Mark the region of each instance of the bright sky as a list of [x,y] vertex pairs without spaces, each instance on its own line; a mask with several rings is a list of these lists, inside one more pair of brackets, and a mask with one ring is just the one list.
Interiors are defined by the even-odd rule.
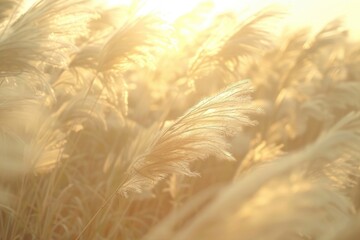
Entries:
[[[352,36],[357,38],[360,37],[360,25],[358,24],[360,21],[360,0],[213,0],[216,9],[219,13],[223,10],[232,10],[241,12],[246,6],[252,6],[258,8],[274,3],[282,5],[288,8],[291,14],[285,22],[297,26],[305,24],[315,26],[315,28],[319,28],[335,18],[343,16],[346,24],[352,30]],[[147,0],[148,5],[152,8],[159,11],[170,21],[195,7],[202,0]],[[130,3],[132,0],[98,0],[104,3],[105,1],[110,5],[115,5],[121,3]]]
[[360,37],[360,0],[324,0],[326,1],[318,0],[294,0],[293,5],[291,10],[292,14],[290,18],[292,23],[297,25],[305,23],[319,27],[327,23],[337,17],[344,17],[345,25],[352,31],[350,36],[358,38]]
[[[263,7],[272,3],[277,3],[288,8],[290,12],[290,15],[286,21],[286,23],[296,26],[301,26],[305,24],[314,26],[315,28],[319,28],[335,18],[343,16],[346,25],[351,32],[351,36],[360,39],[360,0],[213,0],[217,13],[225,10],[242,11],[244,7],[252,5],[260,9],[262,5]],[[194,8],[199,3],[204,0],[145,0],[151,8],[160,12],[170,21]],[[128,4],[132,2],[132,0],[92,0],[109,6],[114,6],[118,4]],[[26,0],[25,2],[29,3],[36,0]]]

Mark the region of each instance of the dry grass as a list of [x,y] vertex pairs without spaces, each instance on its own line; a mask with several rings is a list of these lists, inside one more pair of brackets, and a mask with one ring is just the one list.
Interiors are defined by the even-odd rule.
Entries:
[[150,13],[141,13],[142,1],[134,1],[134,5],[105,10],[94,6],[88,1],[40,0],[27,10],[23,8],[22,1],[8,0],[0,2],[0,239],[218,239],[283,239],[354,240],[359,238],[360,116],[360,58],[359,43],[349,40],[340,20],[334,20],[317,33],[304,29],[278,36],[269,30],[281,21],[282,11],[266,8],[254,14],[239,16],[229,13],[219,15],[207,26],[198,29],[195,22],[201,22],[201,8],[181,17],[171,24]]

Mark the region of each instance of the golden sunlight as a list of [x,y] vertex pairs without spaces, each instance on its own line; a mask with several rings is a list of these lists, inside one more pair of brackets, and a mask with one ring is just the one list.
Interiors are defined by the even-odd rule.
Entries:
[[360,78],[360,0],[8,0],[0,0],[0,240],[15,239],[132,239],[155,240],[161,239],[252,240],[310,239],[315,240],[360,240]]
[[[181,0],[183,1],[175,0],[148,0],[142,2],[143,10],[147,12],[152,11],[157,13],[164,17],[166,20],[171,21],[175,20],[178,17],[190,11],[200,4],[206,3],[211,4],[214,8],[214,12],[218,13],[225,11],[240,11],[251,6],[260,8],[266,5],[273,4],[289,5],[295,0],[242,0],[238,1],[230,0]],[[136,2],[132,0],[105,0],[100,2],[107,8],[124,5],[128,6],[134,2]]]
[[[217,14],[226,11],[230,11],[240,13],[245,10],[255,10],[263,8],[265,6],[273,4],[284,7],[288,11],[286,24],[295,28],[304,25],[314,26],[316,28],[320,28],[335,17],[343,17],[348,28],[354,31],[351,33],[354,37],[360,35],[360,30],[357,24],[356,24],[360,19],[356,9],[360,6],[360,3],[353,0],[328,0],[327,3],[328,8],[326,12],[323,11],[323,1],[303,0],[180,0],[145,0],[143,7],[144,12],[155,12],[168,22],[172,22],[179,17],[192,10],[201,3],[208,3],[212,5],[212,11],[208,11],[208,18],[210,19]],[[135,0],[93,0],[108,8],[119,6],[130,6]],[[321,15],[317,14],[321,11]]]
[[[149,1],[144,1],[142,7],[144,12],[154,12],[161,16],[166,20],[170,22],[195,8],[200,3],[206,1],[196,0],[186,0],[182,1],[174,0],[147,0]],[[102,2],[105,6],[105,7],[109,8],[121,5],[129,6],[134,1],[130,0],[106,0]],[[207,1],[210,2],[212,1]]]
[[131,4],[132,0],[104,0],[106,1],[102,1],[102,2],[105,7],[110,7],[108,8],[114,7],[120,5],[127,5]]

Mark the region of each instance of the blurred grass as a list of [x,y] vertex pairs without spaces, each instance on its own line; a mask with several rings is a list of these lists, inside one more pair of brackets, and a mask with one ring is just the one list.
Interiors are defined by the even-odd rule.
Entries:
[[331,21],[314,35],[309,28],[298,29],[278,35],[272,30],[279,27],[284,11],[272,6],[240,15],[233,12],[220,13],[210,21],[206,17],[209,6],[201,6],[170,23],[151,13],[144,13],[141,0],[131,5],[108,9],[92,5],[89,1],[41,0],[25,11],[20,0],[7,0],[0,2],[0,239],[220,239],[354,239],[358,238],[359,184],[360,102],[360,43],[349,39],[349,33],[340,20]]

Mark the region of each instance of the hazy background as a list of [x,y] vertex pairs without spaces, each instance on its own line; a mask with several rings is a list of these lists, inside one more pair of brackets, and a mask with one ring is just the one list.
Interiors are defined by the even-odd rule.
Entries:
[[273,3],[277,3],[286,7],[290,11],[286,24],[292,25],[296,27],[306,24],[319,28],[333,19],[337,17],[343,17],[345,25],[350,31],[350,36],[358,38],[360,37],[360,28],[359,24],[360,16],[360,0],[328,0],[324,1],[318,0],[253,0],[255,1],[247,0],[244,1],[240,0],[224,0],[215,2],[217,8],[239,9],[240,12],[243,7],[249,5],[255,6],[254,2],[258,3],[259,7]]
[[[289,15],[284,23],[289,26],[290,25],[297,27],[305,24],[313,26],[315,28],[320,28],[333,19],[337,17],[343,17],[345,25],[350,31],[350,36],[358,38],[360,37],[360,27],[358,24],[360,17],[359,11],[360,7],[360,0],[328,0],[324,1],[318,0],[212,0],[215,6],[213,11],[220,12],[225,10],[229,10],[241,12],[249,8],[261,8],[270,4],[278,4],[285,7],[289,10]],[[168,19],[172,20],[195,7],[195,6],[204,1],[200,0],[181,1],[177,0],[147,0],[148,6],[163,13]],[[103,5],[114,6],[121,4],[128,4],[133,1],[128,0],[94,0]]]

